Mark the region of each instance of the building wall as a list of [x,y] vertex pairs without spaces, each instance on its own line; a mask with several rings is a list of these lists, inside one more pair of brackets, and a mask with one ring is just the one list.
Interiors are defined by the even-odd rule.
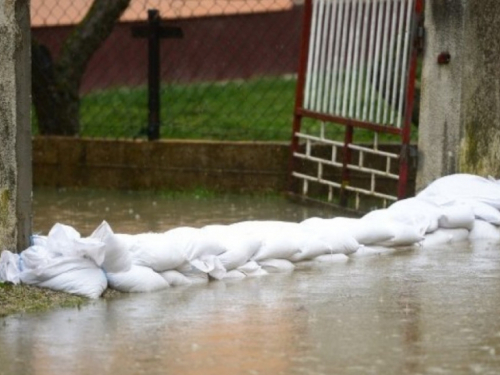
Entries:
[[[291,10],[242,15],[190,18],[166,22],[164,24],[181,27],[184,33],[184,39],[164,39],[161,45],[161,77],[163,81],[186,83],[192,82],[221,81],[233,79],[243,79],[256,76],[276,76],[295,73],[297,69],[302,18],[302,6],[293,6]],[[111,35],[93,57],[89,64],[81,86],[83,92],[111,86],[142,85],[147,83],[147,39],[132,39],[131,28],[145,23],[123,22],[117,25]],[[63,42],[71,30],[71,26],[54,26],[32,28],[33,36],[41,43],[46,45],[56,58]]]

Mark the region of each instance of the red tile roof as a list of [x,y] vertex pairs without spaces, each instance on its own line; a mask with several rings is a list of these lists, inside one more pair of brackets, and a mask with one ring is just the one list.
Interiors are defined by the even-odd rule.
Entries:
[[[242,14],[289,10],[293,5],[293,0],[169,0],[132,0],[130,5],[121,18],[122,22],[140,21],[147,18],[147,10],[154,8],[159,10],[162,18],[167,19],[172,19],[213,16]],[[94,0],[31,0],[31,23],[33,27],[67,25],[78,23],[83,17]]]

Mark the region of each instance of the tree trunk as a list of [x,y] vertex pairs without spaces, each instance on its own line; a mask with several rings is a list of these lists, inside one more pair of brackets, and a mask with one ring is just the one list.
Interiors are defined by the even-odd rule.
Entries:
[[79,91],[80,84],[88,63],[95,52],[111,33],[115,23],[128,6],[131,0],[95,0],[84,18],[75,28],[63,44],[60,55],[57,61],[53,61],[49,51],[46,47],[33,40],[32,47],[32,95],[40,134],[49,135],[78,135],[80,130],[79,117],[79,106],[80,102]]

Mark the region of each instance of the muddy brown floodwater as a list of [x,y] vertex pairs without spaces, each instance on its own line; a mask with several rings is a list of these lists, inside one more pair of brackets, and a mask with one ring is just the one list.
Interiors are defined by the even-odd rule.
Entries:
[[[190,374],[194,375],[263,374],[500,374],[500,245],[486,242],[472,244],[465,243],[428,250],[417,248],[385,255],[354,257],[345,263],[318,264],[303,263],[291,274],[276,274],[230,282],[217,282],[144,294],[125,294],[111,300],[96,300],[79,309],[62,309],[41,313],[17,315],[0,318],[0,375],[25,374]],[[57,220],[73,225],[82,232],[89,232],[105,218],[122,232],[137,232],[181,225],[195,225],[251,219],[303,220],[304,216],[329,215],[328,211],[298,206],[278,198],[232,197],[187,200],[179,202],[132,194],[122,197],[107,193],[94,193],[82,200],[82,193],[35,191],[35,224],[43,233]]]

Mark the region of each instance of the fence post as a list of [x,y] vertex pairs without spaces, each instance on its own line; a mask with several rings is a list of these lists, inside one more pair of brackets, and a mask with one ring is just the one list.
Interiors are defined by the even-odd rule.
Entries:
[[426,40],[422,78],[421,106],[419,130],[419,165],[417,177],[417,190],[424,188],[428,183],[439,177],[455,173],[470,173],[484,176],[493,175],[500,179],[500,98],[498,94],[500,85],[500,19],[498,15],[500,11],[500,2],[492,0],[477,0],[449,2],[426,0],[425,18]]
[[0,250],[7,249],[21,251],[29,246],[31,231],[31,197],[32,187],[30,107],[31,74],[30,69],[30,31],[29,0],[0,0],[0,54],[0,209]]

